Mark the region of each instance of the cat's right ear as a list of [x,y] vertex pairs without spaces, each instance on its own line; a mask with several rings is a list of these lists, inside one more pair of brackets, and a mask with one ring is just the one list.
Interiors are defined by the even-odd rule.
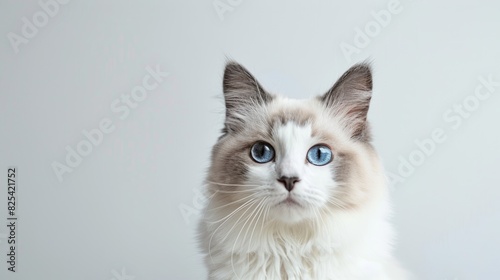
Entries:
[[226,111],[226,116],[224,132],[238,131],[243,127],[246,118],[248,118],[254,107],[263,105],[273,99],[273,96],[267,93],[254,77],[251,75],[249,71],[239,64],[231,61],[226,64],[223,81],[223,89]]

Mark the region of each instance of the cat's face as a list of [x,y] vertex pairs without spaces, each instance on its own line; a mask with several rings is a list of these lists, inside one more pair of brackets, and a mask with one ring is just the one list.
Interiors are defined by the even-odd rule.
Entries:
[[212,162],[208,178],[209,190],[211,194],[211,208],[216,210],[223,216],[231,215],[251,224],[262,216],[275,221],[292,224],[309,219],[319,219],[323,213],[337,209],[354,208],[366,198],[367,191],[355,183],[368,180],[369,158],[372,154],[366,118],[371,94],[371,75],[368,65],[358,65],[348,70],[325,95],[308,100],[293,100],[269,94],[258,83],[248,71],[238,64],[229,63],[226,68],[224,79],[224,93],[226,105],[226,119],[223,134],[213,149]]

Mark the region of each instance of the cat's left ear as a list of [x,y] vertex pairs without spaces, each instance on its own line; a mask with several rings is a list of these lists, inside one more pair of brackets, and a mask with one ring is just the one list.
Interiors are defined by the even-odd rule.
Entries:
[[371,68],[368,63],[361,63],[353,66],[342,75],[327,93],[320,97],[323,103],[334,112],[334,115],[340,118],[347,129],[351,134],[351,138],[365,142],[370,142],[370,134],[367,119],[367,115],[372,94],[372,79]]

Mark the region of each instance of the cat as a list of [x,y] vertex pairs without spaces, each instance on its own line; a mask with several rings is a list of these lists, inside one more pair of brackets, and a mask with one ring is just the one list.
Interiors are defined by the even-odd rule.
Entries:
[[406,280],[408,276],[391,254],[395,234],[388,218],[391,212],[386,179],[382,166],[372,144],[367,116],[372,90],[371,66],[367,63],[356,64],[343,74],[326,94],[307,100],[290,99],[267,92],[246,68],[231,60],[226,65],[223,78],[223,90],[226,113],[222,134],[212,149],[211,163],[205,183],[207,202],[197,230],[200,245],[210,280],[232,279],[357,280]]

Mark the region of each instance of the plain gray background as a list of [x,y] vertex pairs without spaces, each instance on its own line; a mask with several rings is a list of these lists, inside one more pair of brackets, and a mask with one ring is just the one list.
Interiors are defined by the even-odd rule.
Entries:
[[[498,172],[500,165],[500,85],[480,89],[482,101],[474,95],[482,80],[500,81],[500,6],[497,1],[319,1],[247,1],[243,0],[191,1],[69,1],[52,9],[45,23],[40,2],[3,0],[0,5],[0,161],[0,224],[7,224],[6,182],[7,166],[18,166],[17,273],[7,272],[7,227],[0,226],[0,279],[115,279],[204,279],[205,272],[195,244],[194,231],[201,203],[199,191],[208,163],[210,149],[222,129],[223,111],[221,79],[226,56],[236,60],[248,67],[268,91],[298,98],[305,98],[324,93],[349,66],[368,58],[374,63],[374,92],[369,117],[373,126],[374,142],[389,174],[400,177],[392,181],[395,225],[400,233],[395,253],[419,279],[434,280],[496,279],[500,272],[500,216]],[[108,118],[115,128],[74,168],[59,180],[53,169],[54,161],[64,164],[68,145],[73,149],[86,138],[81,132],[98,128],[101,121]],[[123,119],[109,107],[115,100],[131,93],[148,74],[147,66],[169,73],[168,77]],[[424,155],[415,142],[424,143],[436,130],[441,131],[443,140]],[[27,38],[23,34],[24,18],[41,26]],[[417,164],[400,171],[401,165],[412,157]],[[25,39],[17,45],[12,43],[12,32]],[[342,48],[348,45],[358,50],[347,56]],[[361,32],[370,34],[363,42]],[[458,106],[466,107],[460,116]]]

